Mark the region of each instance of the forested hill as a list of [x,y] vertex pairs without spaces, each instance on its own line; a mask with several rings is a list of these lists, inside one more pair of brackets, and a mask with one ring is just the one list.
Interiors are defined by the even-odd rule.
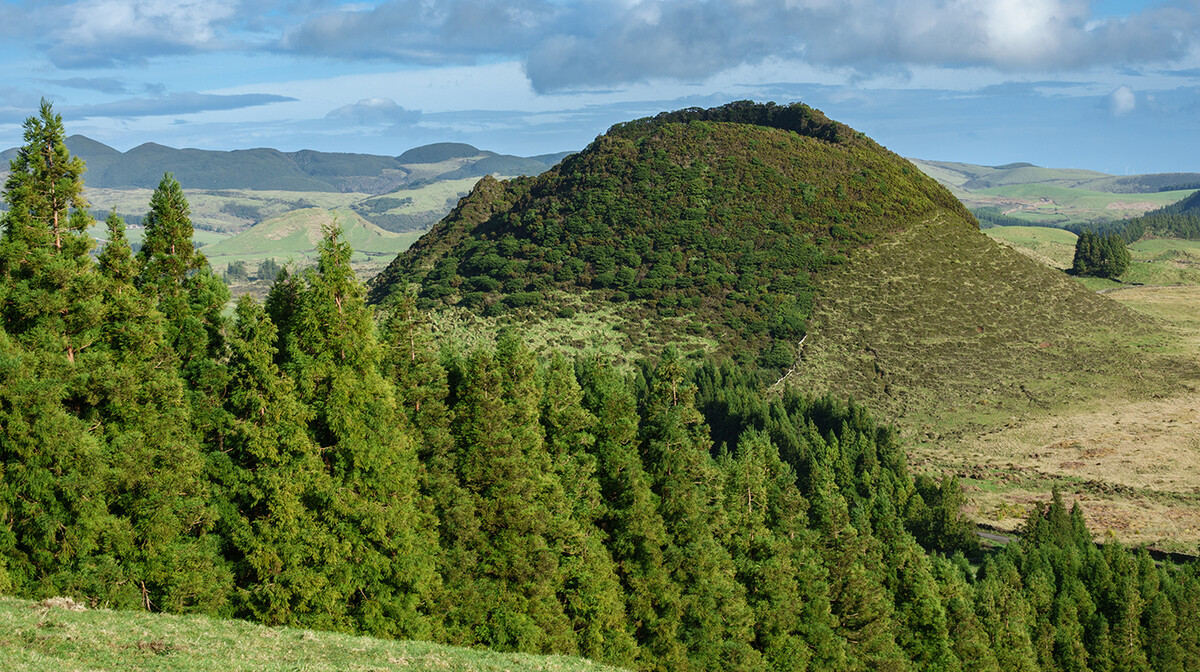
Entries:
[[802,104],[783,106],[742,102],[708,110],[690,109],[616,125],[585,149],[542,175],[505,182],[484,179],[456,209],[372,282],[371,299],[377,302],[407,283],[418,283],[423,307],[465,309],[491,316],[513,313],[539,319],[569,310],[598,311],[617,303],[630,347],[654,349],[685,331],[727,351],[765,351],[774,343],[794,343],[802,336],[811,308],[815,275],[845,262],[853,252],[936,215],[945,226],[973,232],[978,224],[951,194],[905,160],[850,128]]
[[[495,173],[506,175],[539,174],[562,159],[565,153],[526,158],[499,154],[459,143],[439,143],[411,149],[398,156],[319,152],[310,150],[287,152],[266,148],[231,151],[177,149],[154,143],[146,143],[123,152],[81,135],[74,135],[66,139],[67,148],[86,162],[88,186],[94,188],[155,188],[165,171],[170,172],[190,189],[235,189],[295,191],[388,193],[401,186],[413,186],[413,182],[474,177]],[[0,171],[4,171],[16,152],[15,148],[0,154]]]
[[1123,235],[1136,240],[1144,234],[1165,237],[1172,237],[1193,240],[1200,239],[1200,190],[1185,198],[1165,207],[1147,213],[1142,217],[1126,223],[1123,228]]

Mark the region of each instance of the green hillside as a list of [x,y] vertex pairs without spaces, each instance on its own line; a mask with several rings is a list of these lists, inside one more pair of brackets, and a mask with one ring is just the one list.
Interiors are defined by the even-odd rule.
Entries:
[[1165,173],[1117,176],[1093,170],[1044,168],[1027,163],[1016,163],[999,166],[986,166],[964,163],[911,159],[915,165],[944,184],[972,192],[1006,186],[1035,184],[1116,194],[1145,194],[1166,191],[1192,190],[1200,188],[1200,173]]
[[385,231],[367,221],[349,208],[331,209],[310,208],[293,211],[266,221],[238,234],[204,247],[203,253],[215,267],[222,267],[236,259],[252,263],[271,257],[282,262],[293,260],[304,265],[316,258],[316,249],[325,229],[336,224],[342,227],[345,239],[353,246],[357,260],[372,256],[392,256],[407,248],[418,235]]
[[619,125],[542,176],[499,182],[486,177],[455,210],[372,282],[371,299],[380,302],[398,286],[419,283],[421,304],[449,311],[479,313],[495,319],[548,320],[565,313],[594,312],[615,304],[627,350],[655,351],[669,341],[702,339],[715,343],[726,354],[758,352],[776,365],[787,363],[810,315],[817,274],[846,262],[849,254],[922,220],[939,214],[949,228],[975,232],[975,221],[951,195],[908,163],[852,129],[802,105],[783,106],[737,103],[710,110],[688,110]]
[[416,672],[450,670],[469,672],[604,672],[618,669],[580,658],[504,653],[410,641],[383,640],[360,636],[281,627],[271,628],[243,621],[131,611],[81,610],[70,600],[60,598],[34,602],[0,596],[0,669],[30,672],[60,672],[65,670],[114,671],[142,670],[202,672],[290,672],[294,670],[340,672],[399,669]]

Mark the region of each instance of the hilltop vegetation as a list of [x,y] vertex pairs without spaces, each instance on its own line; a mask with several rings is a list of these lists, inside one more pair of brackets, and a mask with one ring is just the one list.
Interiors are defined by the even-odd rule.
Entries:
[[[739,103],[707,111],[691,110],[620,125],[544,175],[505,182],[484,179],[461,205],[372,282],[371,300],[377,302],[408,284],[418,284],[421,307],[468,309],[489,316],[520,314],[534,320],[556,315],[572,302],[561,297],[578,296],[590,312],[607,303],[627,304],[621,311],[627,322],[679,323],[646,337],[633,325],[624,329],[634,348],[655,352],[680,329],[720,344],[723,353],[766,351],[775,343],[794,343],[802,337],[813,299],[813,275],[844,262],[851,251],[917,220],[944,211],[948,227],[975,228],[971,218],[954,198],[903,160],[858,133],[805,106],[776,107]],[[776,365],[791,361],[791,345],[767,356]]]

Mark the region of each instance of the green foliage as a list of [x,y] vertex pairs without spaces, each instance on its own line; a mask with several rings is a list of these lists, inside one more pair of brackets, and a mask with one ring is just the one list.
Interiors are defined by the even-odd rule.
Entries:
[[[671,348],[627,377],[599,358],[538,360],[513,329],[498,334],[494,347],[465,348],[435,337],[434,322],[417,307],[433,294],[393,293],[378,322],[350,265],[352,251],[336,227],[325,232],[316,269],[278,273],[265,305],[243,297],[230,320],[220,314],[229,295],[198,254],[182,244],[188,209],[177,182],[165,178],[151,205],[150,249],[134,259],[120,217],[107,217],[107,245],[93,262],[85,236],[54,223],[88,218],[70,198],[47,210],[37,195],[52,192],[25,151],[15,162],[0,259],[0,588],[25,596],[71,595],[97,606],[232,615],[267,622],[522,651],[579,654],[641,670],[1182,670],[1200,655],[1200,570],[1093,543],[1078,506],[1068,511],[1059,493],[1031,512],[1020,539],[985,557],[976,573],[964,557],[978,552],[956,478],[912,478],[898,434],[853,402],[766,387],[778,378],[763,357],[688,363]],[[740,330],[784,340],[800,334],[811,297],[803,282],[761,314],[736,310],[782,286],[766,248],[746,247],[724,267],[718,241],[702,256],[688,251],[704,237],[697,198],[705,198],[707,162],[627,165],[630,180],[645,181],[675,172],[689,186],[666,233],[649,227],[613,238],[614,214],[623,206],[584,154],[554,179],[596,181],[559,221],[554,200],[525,226],[560,227],[559,234],[463,236],[463,257],[442,257],[424,276],[448,298],[467,283],[486,310],[539,311],[521,300],[530,266],[575,260],[562,281],[649,297],[674,311],[690,307],[698,277],[730,304]],[[813,139],[751,132],[738,118],[808,129],[823,143],[869,146],[805,109],[734,106],[623,126],[600,143],[630,143],[621,151],[666,150],[666,139],[732,137],[784,146]],[[820,243],[803,243],[798,254],[868,237],[839,193],[900,190],[867,163],[854,165],[843,183],[806,182],[795,203],[827,207]],[[463,221],[491,222],[505,189],[487,181],[457,211]],[[79,167],[58,150],[57,119],[45,105],[30,142],[63,165]],[[759,176],[781,167],[753,157],[738,169]],[[539,241],[572,241],[541,255]],[[67,170],[61,192],[78,193]]]
[[1130,262],[1130,254],[1123,238],[1115,233],[1102,237],[1085,229],[1079,236],[1076,243],[1072,272],[1077,275],[1111,278],[1115,279],[1127,270]]
[[[615,126],[580,153],[540,176],[501,183],[485,177],[459,207],[371,282],[371,301],[379,302],[396,288],[419,283],[423,306],[467,308],[475,312],[519,308],[525,320],[558,313],[564,307],[555,296],[590,295],[586,303],[619,302],[626,319],[651,319],[663,326],[635,347],[656,353],[686,326],[719,344],[723,354],[768,350],[779,342],[794,344],[804,335],[818,276],[876,237],[940,210],[950,211],[962,226],[975,226],[969,215],[954,198],[899,157],[804,105],[779,106],[736,103],[711,110],[687,110]],[[779,368],[791,364],[786,345],[764,357],[762,363]]]

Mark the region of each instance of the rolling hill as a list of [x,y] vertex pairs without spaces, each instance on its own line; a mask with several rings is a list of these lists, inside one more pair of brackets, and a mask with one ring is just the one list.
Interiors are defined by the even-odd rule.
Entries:
[[292,211],[263,222],[240,233],[203,248],[204,254],[214,266],[220,267],[236,259],[249,262],[272,258],[282,263],[291,260],[302,263],[316,258],[316,246],[322,236],[323,229],[336,224],[342,227],[344,239],[352,245],[358,258],[366,256],[391,256],[407,248],[417,235],[386,231],[368,221],[349,208],[330,209],[309,208]]
[[810,393],[852,397],[897,425],[919,470],[957,473],[991,499],[971,497],[974,515],[1003,527],[1019,524],[1029,502],[1056,486],[1103,499],[1111,507],[1129,506],[1124,471],[1101,457],[1089,465],[1087,486],[1072,471],[1031,461],[1028,443],[997,446],[990,438],[1045,424],[1048,444],[1075,445],[1057,423],[1103,408],[1194,390],[1200,365],[1156,319],[1097,294],[1065,274],[992,240],[946,188],[860,133],[808,107],[737,103],[710,110],[684,110],[615,126],[584,150],[541,176],[509,181],[485,179],[455,209],[369,284],[371,300],[380,304],[396,291],[414,291],[440,331],[464,343],[476,343],[508,325],[524,325],[532,344],[546,350],[593,351],[620,362],[652,356],[670,344],[693,356],[704,350],[776,370],[770,378]]
[[1191,190],[1200,188],[1200,173],[1164,173],[1118,176],[1097,171],[1078,169],[1053,169],[1040,167],[1029,163],[1016,163],[997,166],[985,166],[965,163],[910,159],[914,164],[947,186],[973,191],[1014,185],[1043,184],[1116,194],[1152,193],[1166,191]]
[[[943,187],[870,139],[808,107],[737,103],[710,110],[688,110],[617,125],[586,149],[541,176],[504,182],[484,179],[456,209],[371,282],[371,299],[380,302],[398,287],[416,284],[422,304],[449,315],[482,314],[496,320],[540,321],[615,309],[613,336],[628,353],[654,352],[671,342],[745,358],[752,353],[765,365],[789,368],[797,353],[796,344],[805,338],[804,361],[835,340],[849,339],[804,368],[802,379],[837,392],[884,399],[923,384],[899,372],[930,359],[929,339],[959,360],[987,362],[999,347],[1017,342],[1064,342],[1064,331],[1125,329],[1135,321],[1119,306],[1097,298],[1051,271],[990,241],[958,201]],[[877,361],[862,349],[907,340],[926,348],[924,357],[905,347],[894,362]],[[860,366],[872,372],[877,363],[899,376],[888,386],[860,381]],[[964,333],[938,335],[953,314],[965,316]],[[1020,340],[1005,326],[1019,310],[1028,317]],[[1037,347],[1030,349],[1029,372],[1048,366]],[[931,388],[951,384],[949,374],[924,381]],[[1042,292],[1054,298],[1028,310]]]
[[[154,143],[146,143],[123,152],[81,135],[73,135],[66,140],[68,149],[87,163],[87,187],[95,189],[154,189],[165,172],[172,172],[185,188],[207,190],[241,189],[304,192],[362,192],[375,195],[384,194],[417,181],[429,182],[441,179],[458,179],[494,173],[505,175],[538,174],[560,160],[566,153],[527,158],[499,154],[458,143],[443,143],[412,149],[397,157],[364,154],[319,152],[310,150],[287,152],[267,148],[227,151],[171,148]],[[17,150],[11,149],[0,154],[4,168]]]
[[689,110],[619,125],[544,175],[503,182],[485,178],[455,210],[372,282],[372,300],[381,301],[397,286],[418,282],[425,305],[498,317],[508,312],[532,320],[617,306],[622,337],[633,351],[654,351],[671,340],[710,343],[725,353],[759,353],[767,362],[788,363],[811,310],[817,274],[846,262],[851,251],[893,234],[910,222],[945,212],[946,226],[974,232],[974,220],[950,194],[905,161],[857,132],[808,107],[737,103],[711,110]]

